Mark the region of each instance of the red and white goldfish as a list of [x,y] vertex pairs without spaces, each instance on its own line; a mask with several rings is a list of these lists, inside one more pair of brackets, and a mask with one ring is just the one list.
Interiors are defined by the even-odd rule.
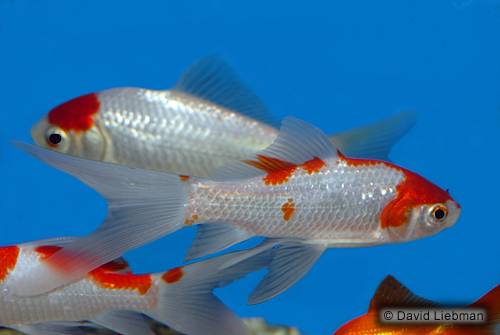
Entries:
[[383,161],[348,158],[338,151],[320,130],[293,117],[284,118],[280,132],[272,145],[248,159],[228,164],[216,170],[210,180],[83,159],[50,151],[26,143],[12,142],[17,146],[48,164],[71,174],[99,192],[109,202],[108,216],[96,230],[87,236],[78,239],[42,264],[36,270],[36,280],[27,277],[20,280],[23,290],[12,288],[18,294],[37,294],[79,278],[92,269],[120,256],[124,253],[187,226],[199,225],[196,238],[188,252],[186,259],[193,259],[222,250],[255,236],[267,238],[260,247],[256,247],[241,258],[278,246],[268,273],[252,293],[247,303],[252,304],[264,301],[284,291],[309,271],[327,248],[375,246],[406,242],[436,234],[454,225],[460,215],[461,207],[447,192],[411,171]]
[[[234,70],[222,60],[215,57],[209,57],[200,60],[191,66],[172,89],[160,91],[138,88],[115,88],[81,96],[57,106],[32,127],[31,136],[35,143],[42,147],[75,156],[179,174],[208,178],[217,167],[232,161],[245,158],[252,154],[269,146],[277,136],[278,131],[271,115],[255,94],[241,82]],[[386,160],[392,145],[412,127],[416,120],[416,112],[406,112],[373,124],[328,136],[333,144],[347,156],[359,158],[374,158]]]
[[255,257],[242,265],[238,265],[219,271],[220,265],[237,256],[240,252],[232,253],[158,273],[134,275],[129,271],[127,262],[121,258],[105,264],[93,270],[80,280],[54,289],[41,295],[22,297],[13,294],[8,288],[21,277],[31,274],[32,270],[58,252],[65,245],[71,242],[74,238],[57,238],[4,247],[0,247],[0,326],[11,328],[29,334],[67,334],[71,328],[80,326],[79,322],[85,320],[99,326],[107,328],[122,334],[154,334],[139,313],[146,314],[180,332],[188,334],[221,334],[234,335],[247,334],[248,330],[242,321],[212,293],[213,289],[230,283],[244,276],[248,273],[267,267],[271,259],[271,254]]
[[486,309],[487,321],[483,324],[472,325],[470,324],[455,324],[451,321],[440,324],[383,324],[379,322],[379,313],[383,308],[392,307],[417,308],[422,309],[440,307],[434,302],[417,296],[393,277],[389,275],[382,282],[377,289],[371,301],[367,314],[352,320],[345,324],[336,331],[333,335],[489,335],[498,334],[498,330],[500,319],[500,285],[497,286],[481,298],[467,307],[473,308],[476,307]]

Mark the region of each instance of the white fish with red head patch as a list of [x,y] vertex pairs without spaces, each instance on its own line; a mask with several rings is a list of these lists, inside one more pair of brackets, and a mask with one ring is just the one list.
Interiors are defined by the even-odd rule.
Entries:
[[282,292],[307,273],[327,248],[373,246],[405,242],[433,235],[455,224],[462,208],[448,193],[417,174],[387,162],[347,158],[338,151],[320,130],[300,120],[290,117],[284,120],[279,134],[271,146],[246,160],[230,163],[216,170],[211,180],[177,175],[82,159],[46,150],[29,144],[16,142],[14,144],[48,164],[76,176],[107,199],[109,205],[108,216],[97,230],[69,245],[37,269],[37,279],[25,278],[19,282],[28,283],[26,294],[35,294],[81,277],[83,269],[90,270],[133,249],[187,226],[200,224],[196,238],[188,252],[187,259],[194,259],[218,251],[255,236],[268,238],[263,244],[246,255],[251,255],[279,245],[268,273],[250,297],[249,303],[262,302]]
[[[229,162],[243,158],[272,144],[278,132],[272,117],[258,97],[240,81],[232,68],[223,61],[215,57],[209,57],[200,60],[191,66],[172,89],[160,91],[138,88],[115,88],[85,95],[57,106],[32,127],[31,136],[37,145],[60,152],[80,157],[192,176],[209,177],[216,168]],[[416,112],[406,112],[373,124],[328,136],[333,144],[347,156],[361,158],[374,158],[386,160],[392,145],[412,127],[416,120]]]
[[272,259],[272,252],[250,259],[246,263],[218,271],[220,265],[239,255],[241,252],[232,253],[158,273],[134,275],[129,271],[127,262],[121,258],[105,264],[88,273],[83,279],[54,289],[41,295],[25,297],[14,295],[9,289],[11,284],[31,272],[37,265],[46,262],[65,245],[71,242],[74,238],[58,238],[4,247],[0,247],[0,326],[12,328],[28,334],[64,334],[75,333],[82,320],[87,320],[96,325],[107,328],[122,334],[154,334],[139,313],[146,314],[180,332],[187,334],[239,335],[248,333],[247,328],[239,318],[212,293],[213,289],[226,285],[252,272],[267,267]]

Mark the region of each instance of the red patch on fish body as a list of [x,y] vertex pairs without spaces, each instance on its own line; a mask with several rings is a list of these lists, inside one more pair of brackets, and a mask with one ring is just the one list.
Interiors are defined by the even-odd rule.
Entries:
[[166,272],[162,275],[162,279],[168,284],[171,284],[177,282],[183,277],[184,273],[182,269],[184,267],[178,267],[171,269]]
[[59,246],[46,245],[44,246],[40,246],[34,249],[35,251],[41,255],[39,260],[42,261],[44,261],[57,252],[63,248]]
[[190,176],[184,175],[179,175],[179,176],[182,182],[183,181],[188,181],[190,178]]
[[125,274],[112,272],[107,270],[105,266],[102,266],[94,270],[89,273],[93,278],[101,287],[109,289],[125,289],[138,290],[141,295],[146,294],[152,285],[152,280],[150,274],[137,275],[131,274]]
[[295,205],[292,198],[290,198],[287,203],[285,203],[282,207],[282,212],[284,213],[283,218],[284,220],[288,222],[295,211]]
[[317,157],[315,157],[311,160],[307,161],[303,164],[302,163],[301,167],[310,174],[317,173],[324,167],[326,166],[326,163],[324,161]]
[[16,265],[19,253],[19,247],[15,246],[9,246],[5,247],[0,247],[0,282],[4,280],[10,271],[14,270]]
[[100,102],[98,101],[98,97],[96,93],[90,93],[70,100],[52,109],[48,114],[48,122],[53,125],[55,125],[66,131],[74,130],[77,131],[85,131],[91,128],[94,122],[93,123],[92,115],[96,113],[100,106]]
[[443,203],[451,199],[449,193],[415,173],[388,162],[368,159],[355,159],[347,158],[338,151],[339,158],[347,163],[347,165],[356,167],[361,166],[373,166],[378,164],[382,164],[404,174],[405,178],[400,184],[396,186],[397,197],[386,205],[381,214],[380,220],[382,229],[389,227],[400,227],[407,222],[409,213],[412,209],[422,205],[429,205]]

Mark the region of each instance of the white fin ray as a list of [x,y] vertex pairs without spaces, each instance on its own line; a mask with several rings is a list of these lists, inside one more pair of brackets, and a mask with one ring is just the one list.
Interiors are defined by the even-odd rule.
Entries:
[[183,205],[188,201],[189,183],[183,181],[176,175],[115,164],[88,160],[66,155],[21,142],[11,142],[18,147],[48,164],[76,177],[101,194],[108,202],[108,215],[102,224],[91,234],[77,239],[33,269],[29,276],[20,277],[10,288],[16,295],[27,296],[43,293],[61,285],[83,278],[88,272],[101,265],[118,258],[126,252],[165,236],[183,227],[185,216]]
[[304,244],[298,241],[288,241],[283,243],[276,249],[274,258],[269,268],[269,272],[264,277],[253,291],[249,297],[247,304],[251,305],[261,303],[268,300],[281,293],[290,287],[306,274],[318,260],[326,249],[324,245]]
[[[277,137],[272,145],[248,158],[250,160],[254,160],[257,155],[260,155],[272,158],[276,158],[286,162],[298,165],[302,164],[317,157],[324,160],[335,159],[338,155],[336,149],[324,134],[317,128],[309,124],[294,117],[286,117],[284,120]],[[218,181],[233,181],[244,180],[261,176],[266,174],[266,172],[244,162],[245,160],[229,163],[215,170],[210,179]]]
[[183,262],[185,262],[218,252],[253,237],[254,235],[243,229],[233,225],[221,223],[209,223],[211,224],[200,225],[197,230],[196,236],[187,253]]
[[81,327],[83,325],[78,322],[49,322],[43,323],[28,324],[12,328],[29,335],[83,335],[84,333]]
[[141,314],[137,312],[126,310],[113,310],[102,313],[95,317],[89,320],[90,321],[103,327],[124,335],[147,334],[151,335],[155,334],[146,322]]
[[418,119],[418,112],[415,110],[410,110],[388,118],[384,119],[372,124],[367,125],[333,134],[328,136],[329,140],[347,157],[351,158],[374,159],[386,161],[390,161],[388,155],[395,143],[399,141],[414,126]]
[[169,284],[165,283],[160,287],[159,310],[146,313],[150,316],[166,324],[179,332],[194,335],[244,335],[250,332],[239,317],[219,300],[211,291],[216,288],[227,285],[251,272],[260,270],[269,266],[274,253],[270,250],[248,259],[224,270],[218,270],[221,264],[239,256],[242,252],[236,252],[205,260],[182,267],[183,276],[179,280]]
[[77,238],[75,237],[71,237],[67,236],[69,237],[61,237],[49,238],[35,241],[25,242],[18,244],[17,245],[22,248],[34,248],[42,246],[63,246],[67,245],[72,242]]
[[231,110],[245,115],[257,120],[277,127],[279,125],[256,94],[244,84],[234,70],[228,63],[217,56],[209,56],[199,60],[192,65],[186,70],[172,90],[181,92],[193,95]]

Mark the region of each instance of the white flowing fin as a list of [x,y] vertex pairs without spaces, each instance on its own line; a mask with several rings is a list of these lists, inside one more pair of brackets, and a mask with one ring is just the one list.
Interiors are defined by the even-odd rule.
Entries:
[[238,257],[242,252],[234,252],[173,269],[160,274],[161,278],[159,289],[158,307],[156,311],[144,312],[151,317],[169,326],[179,332],[194,335],[241,335],[248,334],[249,330],[238,316],[218,299],[212,292],[215,288],[227,285],[251,272],[260,270],[269,266],[273,256],[273,250],[269,250],[223,270],[218,270],[223,263],[229,261],[234,257]]
[[199,60],[192,65],[186,70],[172,90],[181,92],[193,95],[231,110],[276,127],[279,126],[279,122],[276,121],[263,103],[254,92],[245,85],[234,70],[228,63],[217,56],[209,56]]
[[268,250],[272,249],[276,246],[284,242],[286,240],[282,239],[268,238],[263,241],[263,242],[256,246],[248,250],[242,252],[238,255],[223,263],[220,268],[221,270],[232,266],[256,255],[263,252],[269,252]]
[[147,334],[151,335],[155,334],[146,322],[141,314],[137,312],[125,310],[114,310],[102,313],[95,317],[88,320],[103,327],[124,335]]
[[253,237],[253,234],[243,229],[233,225],[221,223],[212,223],[208,224],[202,225],[198,227],[195,239],[189,249],[183,262],[185,262],[202,257],[207,255],[212,254],[230,247],[240,242],[244,241]]
[[77,239],[31,270],[28,275],[19,278],[10,289],[17,295],[26,296],[40,294],[59,286],[85,277],[88,272],[101,265],[120,257],[124,253],[172,233],[184,226],[185,214],[184,204],[188,202],[190,184],[176,175],[150,170],[84,159],[62,154],[22,142],[11,142],[18,147],[48,164],[76,177],[101,194],[108,202],[108,213],[106,218],[96,230],[88,235]]
[[[278,171],[285,168],[290,165],[299,165],[317,158],[325,160],[338,158],[337,150],[324,134],[317,128],[305,122],[293,117],[286,117],[283,122],[277,137],[274,141],[272,145],[244,160],[229,163],[215,170],[210,179],[218,181],[238,181],[258,177],[267,174],[267,171]],[[254,165],[265,165],[264,169],[258,168]]]
[[46,323],[41,323],[29,324],[13,327],[12,328],[20,332],[30,335],[83,335],[85,334],[82,328],[81,328],[83,324],[78,322],[48,322]]
[[50,238],[34,241],[21,243],[17,245],[22,248],[35,248],[41,246],[64,246],[72,242],[77,238],[75,237],[58,237],[54,238]]
[[351,158],[374,159],[386,161],[390,161],[388,156],[390,151],[396,142],[406,134],[414,126],[418,119],[418,112],[414,110],[410,110],[389,118],[384,119],[372,124],[333,134],[328,136],[329,139],[340,152],[347,157]]
[[260,303],[268,300],[281,293],[290,287],[306,274],[318,260],[326,249],[324,245],[303,244],[297,240],[293,242],[287,242],[283,243],[276,249],[274,258],[269,268],[269,272],[264,277],[253,291],[249,297],[247,304],[251,305]]

